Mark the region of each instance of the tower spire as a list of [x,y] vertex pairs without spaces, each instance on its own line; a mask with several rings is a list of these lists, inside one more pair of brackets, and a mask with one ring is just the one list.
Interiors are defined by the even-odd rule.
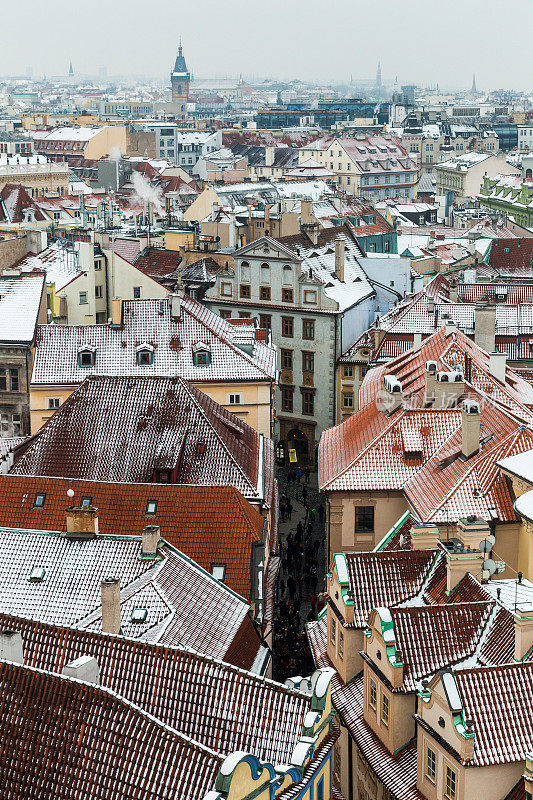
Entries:
[[382,85],[382,80],[381,65],[379,61],[378,64],[375,86],[375,87],[379,89]]
[[473,78],[472,83],[471,94],[477,94],[476,79],[475,73],[473,73]]

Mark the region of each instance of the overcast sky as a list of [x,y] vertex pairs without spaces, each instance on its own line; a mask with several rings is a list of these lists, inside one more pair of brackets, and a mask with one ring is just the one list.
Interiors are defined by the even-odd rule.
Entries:
[[323,82],[374,78],[379,58],[384,81],[414,82],[422,86],[439,82],[440,86],[469,87],[475,70],[478,89],[509,87],[525,90],[533,89],[530,36],[533,24],[533,0],[382,0],[378,2],[363,0],[242,0],[90,0],[87,4],[74,0],[27,0],[23,3],[3,1],[1,19],[0,75],[24,74],[29,66],[35,75],[65,74],[70,58],[77,73],[95,73],[100,65],[106,65],[109,74],[133,74],[167,77],[180,34],[189,68],[197,77],[242,75],[317,80]]

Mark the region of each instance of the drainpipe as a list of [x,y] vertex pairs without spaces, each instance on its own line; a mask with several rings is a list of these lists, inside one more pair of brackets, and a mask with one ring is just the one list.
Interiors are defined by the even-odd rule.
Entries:
[[[333,399],[332,420],[332,425],[335,425],[336,412],[337,392],[337,340],[338,320],[338,316],[339,315],[335,314],[334,337],[334,357],[333,361],[334,367],[334,395]],[[340,334],[342,338],[342,316],[340,319]],[[341,345],[341,352],[342,350],[342,343]]]

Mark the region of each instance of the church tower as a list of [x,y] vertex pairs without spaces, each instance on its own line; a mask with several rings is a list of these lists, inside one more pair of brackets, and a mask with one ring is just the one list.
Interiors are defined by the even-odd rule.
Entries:
[[173,69],[171,73],[172,102],[176,109],[176,116],[184,120],[187,116],[187,104],[189,96],[190,76],[182,51],[181,39],[180,41],[178,51]]

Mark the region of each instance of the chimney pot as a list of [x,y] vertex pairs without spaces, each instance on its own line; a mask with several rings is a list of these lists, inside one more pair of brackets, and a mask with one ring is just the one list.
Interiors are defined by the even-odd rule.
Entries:
[[102,631],[106,633],[111,633],[116,634],[120,633],[121,623],[120,592],[120,581],[118,578],[111,577],[102,579],[101,586],[102,618]]
[[462,453],[465,458],[469,458],[479,452],[480,444],[480,440],[481,420],[479,404],[475,401],[471,400],[464,400],[462,406],[462,412],[461,416],[462,428]]
[[489,353],[489,371],[490,375],[504,385],[506,381],[506,362],[507,358],[505,353],[495,351]]
[[172,319],[179,319],[181,314],[181,304],[183,296],[183,291],[172,293],[170,295],[170,311]]

